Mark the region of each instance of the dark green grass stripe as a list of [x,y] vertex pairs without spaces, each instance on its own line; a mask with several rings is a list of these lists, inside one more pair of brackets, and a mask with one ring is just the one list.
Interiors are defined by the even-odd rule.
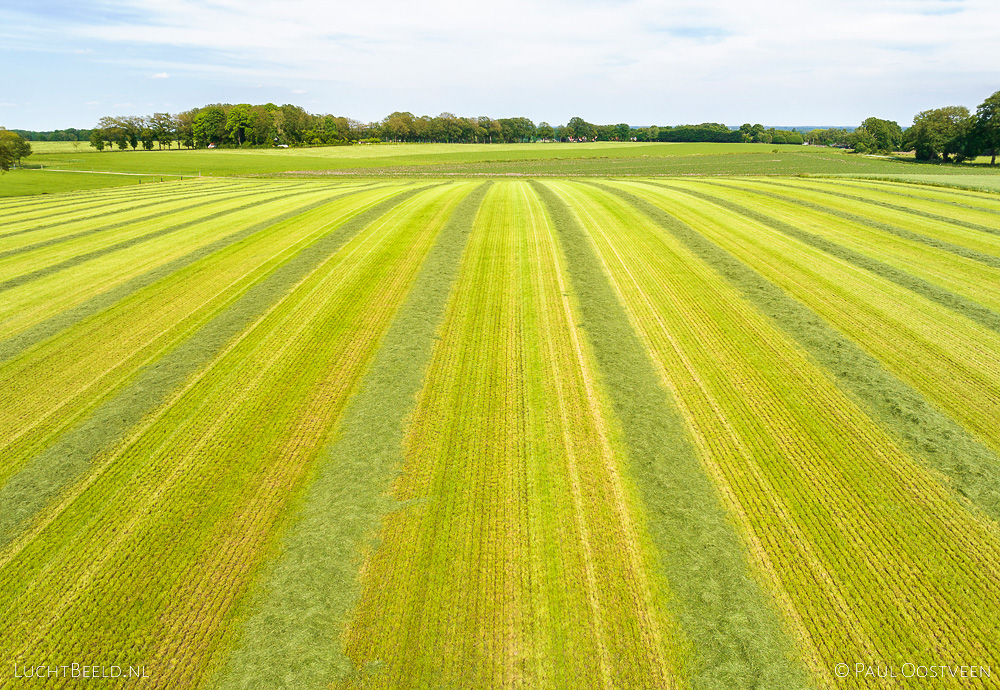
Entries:
[[[151,202],[125,207],[104,208],[95,213],[83,216],[58,220],[0,234],[0,241],[53,228],[87,222],[96,218],[117,216],[121,214],[151,208],[162,207],[159,213],[134,218],[111,224],[107,227],[118,227],[127,222],[141,222],[160,217],[164,212],[163,207],[168,204],[206,199],[219,196],[233,196],[235,191],[231,188],[209,190],[200,190],[199,194],[181,194],[166,196]],[[170,213],[178,212],[198,207],[199,203],[194,203],[181,207],[173,207],[165,210]],[[20,223],[31,222],[38,219],[31,219],[31,221],[19,221]],[[70,212],[57,214],[63,216],[69,215]],[[0,257],[8,254],[10,252],[3,252]],[[101,206],[109,206],[106,202]]]
[[[204,196],[185,198],[185,201],[192,200],[194,202],[183,206],[171,206],[164,208],[162,203],[151,204],[148,206],[160,206],[160,210],[147,215],[129,218],[112,222],[96,227],[0,251],[0,259],[72,241],[84,237],[161,219],[165,216],[178,214],[197,209],[218,200],[205,201]],[[252,205],[266,202],[258,197],[268,195],[268,190],[254,190],[257,194],[251,194],[239,195],[244,198],[253,196],[256,200]],[[34,228],[4,235],[1,239],[31,232],[42,228]],[[250,204],[246,204],[236,209],[229,209],[219,212],[224,213],[245,208]],[[116,208],[105,215],[111,216],[116,215],[120,212]],[[214,216],[208,215],[201,218],[210,219]],[[188,225],[199,221],[193,219]],[[230,198],[234,195],[229,190]]]
[[[809,188],[810,191],[837,197],[870,205],[889,209],[898,212],[925,218],[932,220],[992,234],[1000,234],[1000,228],[975,223],[909,207],[884,201],[875,200],[867,197],[838,191]],[[790,187],[790,185],[772,180],[760,180],[761,183],[784,187]]]
[[[206,222],[218,219],[237,212],[260,205],[262,200],[254,200],[233,208],[223,210],[180,223],[87,252],[84,252],[70,258],[19,276],[0,282],[0,293],[17,287],[57,272],[65,270],[102,256],[133,247],[148,241]],[[308,190],[266,198],[267,203],[280,200],[291,199],[308,194],[314,190]]]
[[0,488],[0,549],[23,530],[30,520],[63,490],[86,473],[93,459],[114,446],[134,425],[164,402],[186,379],[211,361],[231,339],[245,330],[269,308],[284,298],[295,285],[352,237],[397,205],[421,190],[414,188],[400,193],[352,217],[264,276],[234,302],[223,309],[188,339],[162,357],[139,370],[128,383],[110,395],[82,422],[68,431]]
[[0,342],[0,364],[14,358],[33,346],[56,335],[60,332],[75,325],[85,319],[106,309],[135,292],[152,284],[212,254],[280,223],[349,195],[366,191],[363,187],[333,195],[287,211],[227,235],[158,267],[154,268],[35,325],[12,337]]
[[612,286],[584,230],[563,201],[545,186],[533,183],[552,217],[566,256],[572,286],[579,299],[583,326],[595,354],[601,375],[623,429],[630,457],[628,466],[647,511],[651,533],[659,555],[658,563],[672,593],[668,604],[686,636],[694,643],[690,679],[694,688],[802,688],[810,685],[770,599],[752,575],[744,556],[745,550],[712,481],[703,470],[679,411],[675,408]]
[[[909,190],[898,189],[893,187],[880,185],[872,185],[872,190],[898,197],[910,198],[925,202],[932,202],[989,214],[1000,215],[1000,209],[980,206],[935,197],[931,198],[917,194],[908,193]],[[829,181],[830,186],[837,187],[859,191],[859,186],[856,181],[854,184],[834,178],[825,178],[824,185]],[[936,188],[934,192],[963,198],[969,201],[976,201],[974,196],[956,191],[947,191]]]
[[958,294],[875,259],[859,253],[816,234],[806,231],[745,206],[704,192],[674,187],[668,184],[649,183],[675,192],[685,194],[743,215],[791,237],[897,284],[923,297],[938,303],[963,315],[986,328],[1000,332],[1000,315],[986,307]]
[[[741,192],[750,193],[795,204],[811,210],[830,215],[908,240],[921,243],[995,268],[1000,268],[1000,257],[988,254],[966,247],[935,238],[856,214],[779,193],[749,188],[739,188]],[[730,187],[719,187],[729,190],[734,189]]]
[[896,438],[910,454],[948,477],[951,489],[971,502],[994,520],[1000,521],[1000,458],[915,390],[886,370],[879,361],[827,323],[824,319],[721,247],[650,202],[624,191],[607,188],[656,222],[740,290],[744,298],[797,342],[813,360],[834,376],[840,387]]
[[400,505],[387,492],[403,461],[402,446],[406,422],[413,409],[426,372],[477,211],[491,182],[477,187],[459,203],[430,250],[407,297],[383,339],[369,369],[345,411],[339,433],[318,459],[315,477],[297,505],[282,544],[280,558],[262,578],[240,638],[216,683],[224,688],[326,688],[337,678],[354,671],[351,661],[343,654],[339,635],[360,594],[358,570],[363,552],[379,531],[383,516]]

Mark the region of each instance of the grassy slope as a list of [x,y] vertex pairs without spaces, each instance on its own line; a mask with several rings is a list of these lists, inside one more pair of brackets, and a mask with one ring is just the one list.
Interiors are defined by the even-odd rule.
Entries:
[[[420,176],[510,175],[572,176],[643,175],[832,175],[882,177],[888,179],[935,179],[943,184],[1000,189],[1000,175],[990,166],[966,164],[960,165],[920,164],[904,157],[892,159],[851,155],[841,150],[787,145],[698,143],[692,144],[614,142],[509,144],[386,144],[320,148],[121,151],[97,152],[84,145],[75,148],[67,142],[40,142],[36,153],[26,163],[46,170],[18,170],[0,178],[0,196],[49,193],[100,186],[175,179],[179,176],[291,175],[296,176],[339,175],[368,176],[397,175]],[[112,176],[89,171],[115,172]]]
[[[82,172],[52,172],[29,169],[17,169],[0,175],[0,198],[55,194],[73,191],[105,188],[110,187],[138,186],[161,182],[161,176],[148,175],[116,175]],[[166,177],[163,182],[170,181]]]
[[[882,659],[956,652],[993,658],[989,620],[1000,613],[989,586],[1000,552],[1000,539],[990,525],[973,515],[905,454],[786,337],[744,301],[739,294],[684,246],[672,232],[658,229],[620,201],[584,188],[576,196],[592,218],[588,226],[611,276],[689,424],[703,460],[744,530],[749,550],[762,575],[772,583],[818,682],[834,684],[830,671],[841,659]],[[984,616],[970,615],[970,607],[992,609]],[[905,610],[885,605],[888,599],[905,603]],[[962,591],[954,589],[954,577],[962,577]],[[880,553],[877,563],[866,557],[875,549]]]

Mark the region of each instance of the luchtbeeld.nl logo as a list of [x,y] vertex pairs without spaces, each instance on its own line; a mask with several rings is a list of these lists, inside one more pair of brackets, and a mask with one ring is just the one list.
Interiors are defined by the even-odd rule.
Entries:
[[145,666],[130,666],[74,663],[57,665],[44,664],[40,665],[14,663],[14,677],[20,679],[48,679],[52,678],[95,679],[131,679],[135,680],[150,677]]

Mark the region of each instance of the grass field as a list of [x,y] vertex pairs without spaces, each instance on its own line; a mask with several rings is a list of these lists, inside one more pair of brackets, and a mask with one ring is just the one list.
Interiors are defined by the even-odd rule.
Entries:
[[957,165],[919,164],[908,157],[892,158],[852,155],[838,149],[788,145],[751,144],[596,142],[580,143],[486,144],[387,144],[285,149],[252,149],[119,151],[98,152],[81,142],[34,142],[35,153],[24,162],[32,169],[16,170],[0,177],[0,197],[176,180],[186,176],[343,177],[403,176],[412,177],[544,176],[777,175],[859,176],[918,181],[994,191],[1000,188],[1000,174],[984,160]]
[[[132,687],[131,669],[159,688],[992,688],[1000,675],[1000,432],[1000,198],[995,193],[885,179],[821,177],[819,167],[915,166],[836,153],[671,146],[377,147],[294,151],[82,153],[62,144],[38,148],[37,155],[181,171],[204,164],[212,176],[0,199],[0,659],[0,687]],[[124,675],[84,680],[39,670],[76,663]],[[78,173],[19,169],[1,179],[53,177]],[[367,176],[376,169],[414,172],[416,164],[435,174]],[[323,170],[322,175],[271,176],[283,170]]]

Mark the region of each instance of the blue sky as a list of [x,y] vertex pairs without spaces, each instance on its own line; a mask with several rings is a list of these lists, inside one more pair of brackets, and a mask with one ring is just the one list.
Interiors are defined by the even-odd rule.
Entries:
[[500,4],[451,0],[345,2],[336,0],[2,0],[0,18],[0,126],[35,130],[93,126],[101,116],[175,112],[215,102],[296,103],[311,112],[342,115],[365,121],[379,120],[396,109],[431,115],[446,111],[461,115],[522,116],[559,125],[575,115],[597,123],[662,124],[759,122],[770,125],[855,125],[870,114],[908,124],[919,110],[948,105],[974,107],[1000,87],[1000,4],[993,0],[775,0],[761,3],[720,0],[508,0]]

